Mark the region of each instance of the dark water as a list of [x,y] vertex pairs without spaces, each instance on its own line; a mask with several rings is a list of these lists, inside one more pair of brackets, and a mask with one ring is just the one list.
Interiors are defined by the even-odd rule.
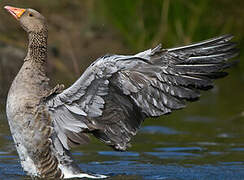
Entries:
[[[74,149],[73,154],[80,167],[86,172],[109,175],[111,179],[153,179],[180,180],[184,179],[191,180],[203,180],[208,179],[225,180],[240,180],[244,178],[244,92],[243,78],[237,67],[230,71],[231,75],[225,79],[217,81],[217,86],[209,92],[204,92],[200,101],[189,104],[185,110],[175,112],[171,115],[164,116],[160,118],[147,120],[138,134],[132,141],[132,147],[128,149],[128,152],[114,152],[111,148],[105,146],[97,140],[93,139],[89,145]],[[0,128],[0,180],[30,179],[21,169],[19,162],[8,127],[4,112],[4,108],[2,108]]]

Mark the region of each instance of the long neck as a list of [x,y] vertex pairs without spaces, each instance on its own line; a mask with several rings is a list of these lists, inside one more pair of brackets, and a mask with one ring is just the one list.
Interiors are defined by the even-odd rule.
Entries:
[[21,77],[27,78],[25,80],[21,80],[19,81],[24,83],[28,82],[28,85],[32,84],[32,90],[29,91],[34,91],[36,92],[38,90],[40,94],[45,91],[49,89],[48,81],[49,81],[46,74],[47,50],[47,31],[42,31],[44,32],[34,33],[29,33],[29,38],[28,51],[26,56],[24,60],[25,61],[18,75]]
[[33,32],[29,33],[29,40],[27,56],[26,55],[25,61],[31,60],[37,63],[45,64],[45,63],[47,59],[47,37],[48,35],[47,30],[42,30],[44,31],[38,32],[39,33]]

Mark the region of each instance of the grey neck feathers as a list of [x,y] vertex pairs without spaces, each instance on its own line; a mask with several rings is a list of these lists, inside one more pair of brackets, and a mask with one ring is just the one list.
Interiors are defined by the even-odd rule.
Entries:
[[29,42],[27,55],[25,59],[25,61],[29,60],[34,61],[40,63],[45,63],[47,59],[47,37],[48,35],[47,30],[42,30],[44,31],[38,32],[39,33],[33,32],[29,33]]

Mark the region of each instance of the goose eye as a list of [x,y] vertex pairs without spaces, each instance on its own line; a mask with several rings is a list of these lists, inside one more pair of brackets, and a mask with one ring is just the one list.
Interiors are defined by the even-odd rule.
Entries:
[[32,17],[33,17],[33,14],[29,13],[29,16]]

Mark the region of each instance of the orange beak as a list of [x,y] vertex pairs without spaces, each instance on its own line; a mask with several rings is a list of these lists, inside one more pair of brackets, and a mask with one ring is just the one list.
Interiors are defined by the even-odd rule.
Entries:
[[5,6],[4,8],[12,15],[15,17],[13,18],[16,18],[18,20],[26,10],[27,9],[23,9],[9,6]]

